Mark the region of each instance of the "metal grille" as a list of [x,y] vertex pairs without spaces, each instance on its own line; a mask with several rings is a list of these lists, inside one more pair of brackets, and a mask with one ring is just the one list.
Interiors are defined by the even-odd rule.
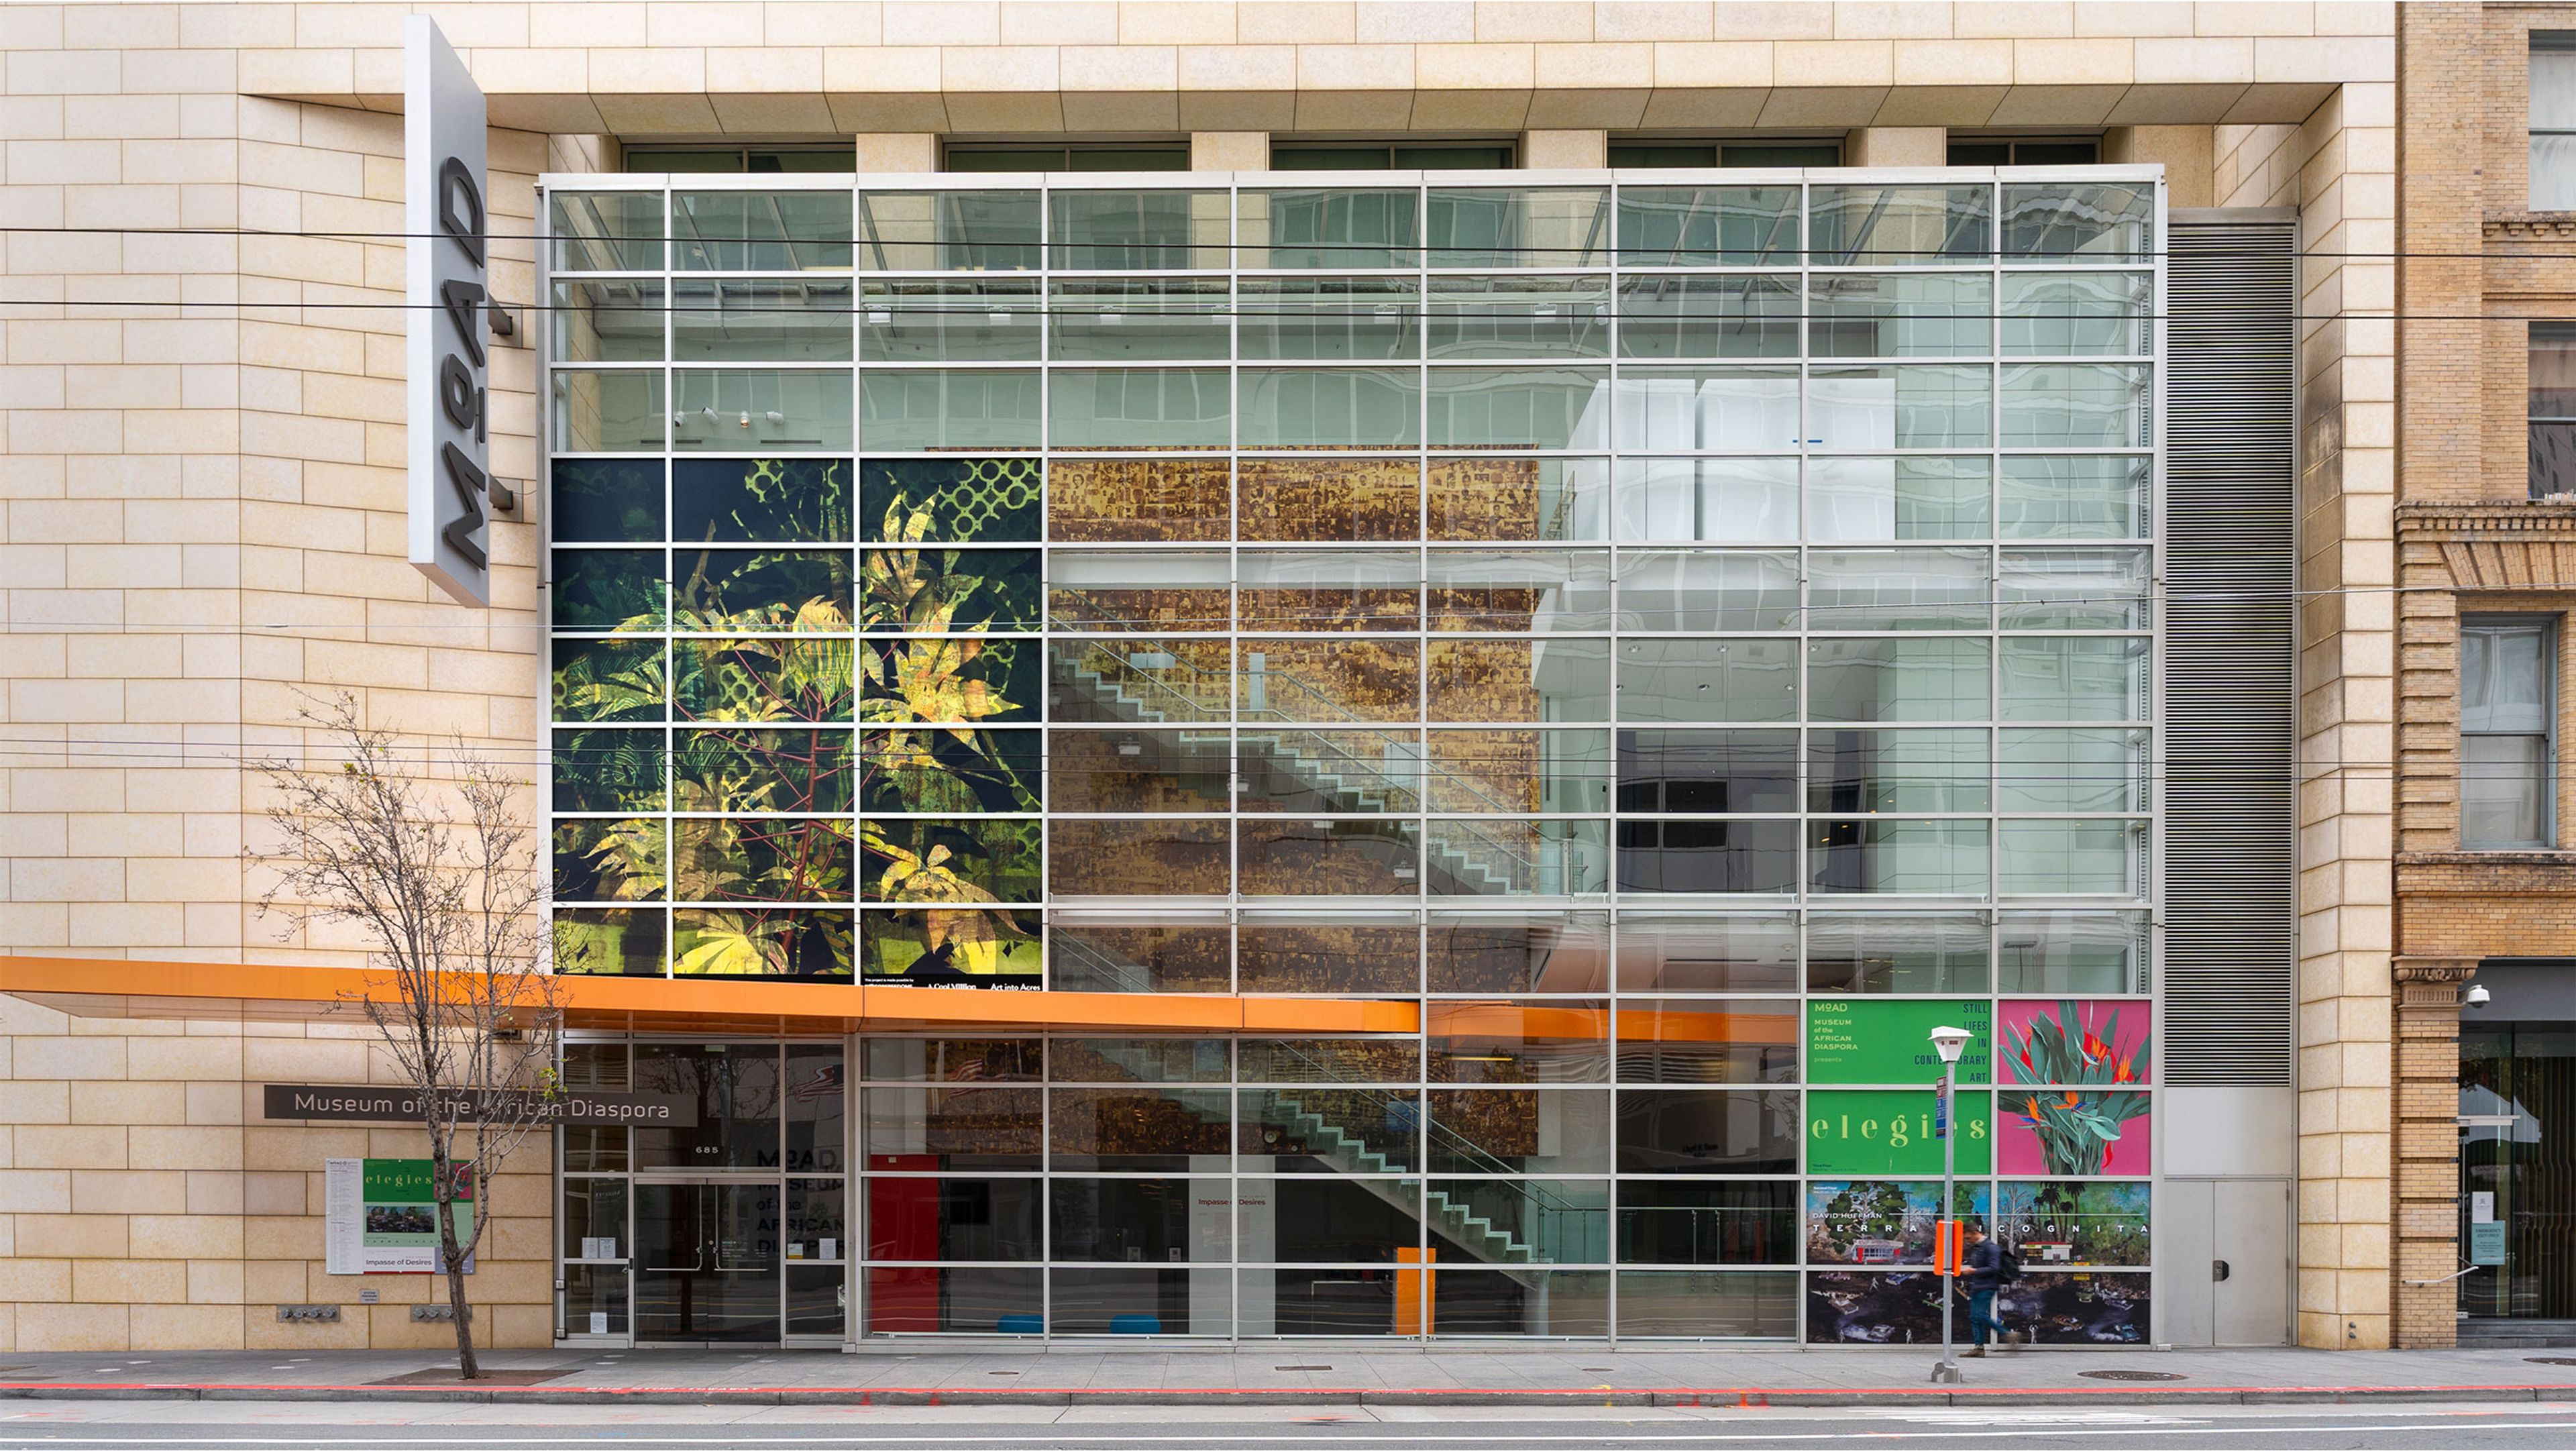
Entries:
[[2292,1082],[2296,968],[2295,429],[2297,250],[2294,222],[2267,214],[2204,213],[2174,220],[2169,239],[2166,538],[2165,928],[2163,1069],[2166,1083],[2181,1085],[2285,1085]]

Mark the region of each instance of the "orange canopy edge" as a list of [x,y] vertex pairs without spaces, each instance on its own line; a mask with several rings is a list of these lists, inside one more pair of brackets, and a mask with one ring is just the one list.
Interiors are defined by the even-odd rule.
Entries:
[[[1413,1003],[1339,998],[1133,994],[931,988],[898,985],[565,975],[557,979],[568,1028],[662,1033],[823,1036],[878,1029],[1068,1030],[1166,1032],[1371,1033],[1417,1031],[1420,1017]],[[361,968],[0,955],[0,991],[79,1017],[260,1022],[365,1021],[356,1003],[371,988],[386,992],[384,977]]]

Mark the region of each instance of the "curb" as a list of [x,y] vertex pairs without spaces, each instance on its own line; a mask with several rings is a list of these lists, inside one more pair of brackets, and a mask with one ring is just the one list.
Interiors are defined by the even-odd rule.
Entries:
[[1509,1406],[1562,1405],[1728,1409],[1832,1408],[1894,1403],[1934,1406],[2003,1406],[2087,1404],[2338,1404],[2368,1402],[2533,1402],[2576,1398],[2576,1384],[2391,1387],[2205,1387],[1789,1388],[1527,1388],[1107,1389],[1062,1388],[528,1387],[194,1384],[0,1383],[0,1400],[452,1403],[537,1405],[670,1404],[725,1406],[1175,1406],[1206,1405]]

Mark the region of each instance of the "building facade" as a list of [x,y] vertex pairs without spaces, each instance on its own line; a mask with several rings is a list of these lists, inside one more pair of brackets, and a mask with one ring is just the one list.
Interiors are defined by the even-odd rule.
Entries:
[[2571,173],[2559,131],[2568,124],[2576,11],[2447,5],[2403,16],[2403,233],[2401,386],[2399,822],[2396,843],[2399,1158],[2396,1167],[2400,1339],[2414,1344],[2554,1342],[2576,1315],[2576,1281],[2559,1246],[2569,1172],[2541,1146],[2563,1100],[2570,1066],[2570,900],[2559,751],[2571,542],[2576,540],[2563,383],[2576,290],[2567,250]]
[[8,36],[9,498],[6,1256],[16,1348],[435,1343],[420,1276],[350,1274],[327,1250],[331,1162],[416,1154],[405,1130],[269,1116],[264,1086],[384,1081],[366,1037],[320,1012],[363,950],[262,920],[249,756],[313,749],[298,704],[339,689],[410,738],[462,737],[529,769],[572,1024],[566,1082],[686,1105],[672,1127],[567,1128],[505,1179],[475,1287],[496,1342],[873,1344],[909,1337],[1489,1336],[1902,1343],[1937,1334],[1930,1027],[1972,1029],[1955,1139],[1963,1208],[2023,1244],[2046,1342],[2387,1344],[2394,1331],[2391,1062],[2389,792],[2355,769],[2392,730],[2390,560],[2394,19],[2388,8],[1570,5],[834,5],[429,7],[489,100],[492,287],[525,324],[490,356],[491,461],[526,502],[491,525],[492,607],[448,604],[404,561],[401,11],[357,6],[10,7]]

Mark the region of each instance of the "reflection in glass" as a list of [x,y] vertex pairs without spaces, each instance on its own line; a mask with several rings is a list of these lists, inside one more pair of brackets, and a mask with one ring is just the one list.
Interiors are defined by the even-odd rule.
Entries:
[[1040,265],[1040,194],[1033,189],[861,193],[856,201],[857,265],[868,271],[956,271],[1003,272],[1036,270]]
[[1427,496],[1428,538],[1441,541],[1598,541],[1609,537],[1609,479],[1606,459],[1444,458],[1430,462]]
[[1618,1220],[1618,1258],[1622,1264],[1794,1264],[1799,1260],[1796,1183],[1789,1181],[1695,1183],[1687,1180],[1622,1184]]
[[1796,719],[1797,666],[1794,641],[1755,637],[1730,639],[1676,638],[1629,639],[1621,641],[1617,687],[1620,718],[1631,721],[1779,721]]
[[1992,284],[1987,274],[1921,272],[1890,274],[1828,274],[1811,277],[1810,354],[1817,357],[1910,358],[1987,355],[1993,351]]
[[1622,629],[1646,631],[1726,632],[1795,630],[1800,620],[1798,560],[1795,551],[1630,551],[1623,556],[1619,595],[1619,616]]
[[1411,914],[1321,915],[1271,912],[1246,914],[1240,930],[1239,992],[1332,993],[1343,994],[1412,993],[1418,990],[1419,930]]
[[1798,375],[1794,367],[1654,368],[1623,366],[1617,385],[1618,445],[1623,451],[1777,451],[1796,448],[1803,438],[1814,442],[1813,430],[1802,432]]
[[1814,186],[1810,192],[1810,261],[1819,266],[1886,266],[1985,265],[1993,252],[1993,190],[1987,185],[1877,185]]
[[[1792,542],[1798,538],[1798,461],[1793,458],[1733,458],[1725,459],[1622,459],[1619,464],[1619,536],[1630,541]],[[1812,470],[1838,461],[1820,459],[1809,464]]]
[[1797,1092],[1793,1090],[1622,1088],[1617,1095],[1617,1167],[1620,1173],[1671,1174],[1794,1174],[1797,1170],[1800,1136]]
[[1360,361],[1419,358],[1422,348],[1420,285],[1412,280],[1368,277],[1243,278],[1239,279],[1235,345],[1244,360]]
[[557,453],[659,452],[665,438],[664,375],[659,369],[608,372],[555,369],[549,375],[553,405],[549,442]]
[[1245,190],[1239,197],[1239,241],[1236,266],[1247,269],[1317,269],[1329,271],[1412,267],[1420,264],[1420,196],[1414,189],[1301,189]]
[[659,361],[664,355],[663,323],[667,297],[660,279],[622,278],[554,283],[549,332],[554,362],[592,362]]
[[1510,994],[1600,992],[1607,986],[1605,956],[1609,939],[1607,915],[1592,913],[1432,913],[1427,920],[1426,990],[1436,993]]
[[1042,301],[1035,280],[978,278],[972,280],[916,279],[867,280],[861,284],[858,335],[861,360],[871,362],[1036,361],[1040,355]]
[[1560,637],[1541,640],[1434,640],[1429,643],[1428,720],[1480,723],[1598,721],[1608,719],[1610,700],[1609,641]]
[[2151,936],[2145,912],[2005,912],[1997,928],[1999,991],[2008,994],[2142,994],[2150,991]]
[[1984,730],[1839,730],[1817,729],[1808,732],[1807,809],[1819,813],[1932,812],[1984,811],[1989,807],[1990,764]]
[[1732,358],[1796,358],[1799,354],[1800,305],[1794,278],[1710,275],[1630,276],[1620,282],[1620,356],[1653,359]]
[[1618,822],[1617,856],[1618,888],[1624,891],[1717,894],[1783,894],[1797,890],[1799,823],[1794,819],[1700,819],[1664,820],[1631,818]]
[[1983,548],[1969,549],[1855,550],[1811,551],[1807,557],[1809,580],[1809,629],[1817,631],[1907,630],[1962,630],[1987,628],[1993,619],[1989,555]]
[[1799,261],[1799,189],[1794,186],[1630,186],[1620,188],[1617,233],[1622,265],[1629,267],[1668,266],[1796,266]]
[[1653,915],[1622,914],[1617,951],[1617,980],[1621,991],[1797,991],[1799,981],[1799,944],[1796,918],[1785,914]]
[[1611,1051],[1609,1003],[1604,998],[1591,1000],[1436,1002],[1426,1007],[1431,1082],[1463,1084],[1551,1084],[1608,1082]]
[[1807,985],[1809,992],[1882,994],[1981,993],[1988,991],[1989,930],[1984,920],[1974,915],[1929,916],[1819,913],[1810,916],[1807,934]]
[[1816,457],[1808,461],[1808,535],[1814,541],[1898,541],[1984,538],[1989,531],[1990,464],[1983,458],[1852,458]]
[[1871,817],[1854,820],[1820,820],[1809,823],[1808,883],[1810,891],[1821,893],[1891,893],[1983,896],[1988,882],[1988,823],[1968,820],[1910,820]]
[[1245,818],[1238,825],[1239,889],[1244,896],[1366,896],[1413,895],[1420,891],[1420,837],[1416,824],[1402,820],[1348,820]]
[[[1814,368],[1808,379],[1807,428],[1810,442],[1835,451],[1985,447],[1993,436],[1990,412],[1994,370],[1986,365],[1920,365]],[[2044,441],[2034,436],[2017,440],[2023,446],[2039,446]]]
[[1131,450],[1158,448],[1223,448],[1230,442],[1231,386],[1225,370],[1197,368],[1109,368],[1055,372],[1048,383],[1048,439],[1053,448]]
[[1430,280],[1426,326],[1429,357],[1439,359],[1602,357],[1609,352],[1609,280],[1599,276],[1535,276],[1523,273],[1478,276],[1435,277]]
[[2152,367],[2146,365],[2051,363],[2007,365],[2003,370],[2000,409],[2000,441],[2006,448],[2146,448],[2154,442]]
[[684,279],[675,284],[671,355],[681,361],[844,362],[852,360],[852,288],[847,279]]
[[1604,265],[1609,242],[1608,189],[1599,187],[1467,189],[1433,187],[1428,191],[1426,212],[1429,265],[1434,268],[1590,267]]
[[1428,1154],[1432,1172],[1458,1174],[1605,1174],[1610,1168],[1609,1136],[1610,1094],[1606,1089],[1520,1089],[1434,1088],[1428,1092]]
[[837,189],[766,192],[731,190],[715,192],[674,192],[671,201],[674,270],[797,271],[848,269],[852,264],[850,197]]
[[2010,456],[2003,460],[1997,532],[2007,538],[2125,538],[2152,535],[2152,458],[2143,455]]
[[1223,992],[1231,989],[1231,930],[1222,918],[1205,918],[1167,909],[1139,914],[1050,913],[1048,925],[1053,987],[1061,991],[1124,992]]
[[1623,730],[1618,733],[1618,807],[1622,812],[1682,814],[1793,812],[1797,809],[1797,739],[1795,731],[1721,731]]
[[1475,367],[1437,368],[1429,373],[1428,442],[1434,448],[1485,448],[1600,449],[1608,442],[1609,382],[1605,369],[1567,366],[1506,369]]
[[853,448],[851,386],[848,370],[677,370],[673,374],[672,448],[678,452],[741,452],[823,453],[846,452]]
[[2145,272],[2008,272],[2003,275],[2001,346],[2005,356],[2138,355],[2152,351],[2152,274]]
[[862,371],[859,386],[861,431],[871,451],[936,451],[1037,448],[1041,440],[1040,375],[1036,370],[942,370]]

